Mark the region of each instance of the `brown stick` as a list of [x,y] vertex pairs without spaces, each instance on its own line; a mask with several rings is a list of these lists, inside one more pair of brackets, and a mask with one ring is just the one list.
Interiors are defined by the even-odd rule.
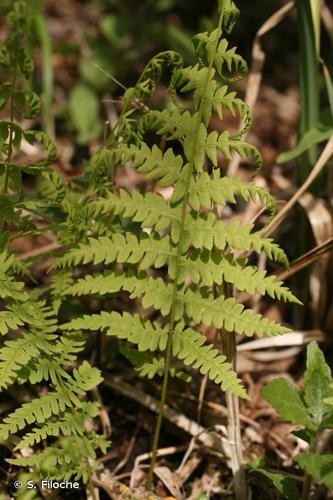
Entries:
[[[238,397],[228,391],[226,395],[227,416],[228,420],[227,431],[228,442],[230,449],[230,464],[232,471],[234,482],[234,491],[236,500],[247,500],[248,496],[246,477],[243,462],[240,421],[239,402]],[[237,355],[236,342],[236,334],[225,331],[220,329],[222,349],[223,353],[226,357],[228,362],[231,363],[233,370],[236,370],[236,359]],[[229,284],[225,284],[225,296],[230,297],[232,294]]]

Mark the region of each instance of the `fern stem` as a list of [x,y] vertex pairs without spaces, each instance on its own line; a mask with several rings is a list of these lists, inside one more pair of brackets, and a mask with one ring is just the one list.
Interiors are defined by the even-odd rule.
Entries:
[[88,457],[87,459],[87,463],[88,481],[88,488],[90,493],[93,500],[97,500],[97,495],[96,497],[95,489],[93,484],[92,475],[92,470],[89,461]]
[[[10,166],[13,150],[13,129],[11,125],[9,135],[8,150],[6,162],[6,166],[4,184],[4,194],[7,194],[9,181]],[[10,122],[13,122],[14,116],[14,95],[16,83],[17,73],[17,65],[15,64],[13,71],[12,84],[11,88],[10,103]]]
[[[157,456],[157,452],[167,393],[169,375],[172,356],[172,340],[175,322],[175,316],[177,301],[177,295],[178,279],[180,270],[181,244],[185,224],[186,210],[188,201],[190,182],[194,167],[194,159],[196,147],[196,138],[198,137],[202,120],[202,116],[204,101],[207,91],[211,73],[213,66],[213,58],[211,58],[208,68],[203,87],[203,91],[198,110],[193,136],[193,140],[190,157],[188,173],[185,186],[185,193],[182,202],[181,209],[180,228],[175,263],[175,271],[173,284],[172,299],[169,320],[168,338],[165,356],[165,362],[162,387],[159,409],[154,435],[152,453],[150,465],[147,477],[146,488],[151,490],[153,479],[153,473]],[[221,9],[217,28],[221,30],[223,17],[223,9]],[[218,46],[218,37],[215,43],[214,53]]]
[[[228,391],[226,393],[227,417],[228,421],[227,430],[228,440],[230,448],[230,456],[231,466],[234,482],[234,491],[236,500],[245,500],[248,498],[247,491],[246,475],[243,466],[243,461],[241,435],[239,408],[239,398]],[[236,361],[237,355],[235,334],[222,330],[220,331],[223,354],[226,356],[228,362],[231,363],[233,370],[236,370]],[[232,295],[229,284],[224,284],[225,296],[229,297]]]

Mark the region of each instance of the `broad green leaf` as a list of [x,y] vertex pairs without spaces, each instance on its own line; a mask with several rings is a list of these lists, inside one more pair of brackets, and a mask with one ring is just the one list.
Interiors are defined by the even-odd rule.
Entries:
[[280,154],[277,159],[277,162],[281,164],[292,160],[298,157],[306,151],[312,146],[328,139],[332,136],[333,132],[333,122],[329,123],[320,123],[315,127],[311,128],[308,132],[305,133],[295,148],[287,152]]
[[280,416],[290,422],[303,425],[309,429],[313,430],[317,429],[310,417],[297,389],[289,383],[286,379],[281,378],[273,381],[265,386],[261,391],[265,399],[270,403]]
[[333,454],[320,455],[313,453],[309,453],[305,454],[301,454],[296,457],[296,461],[300,464],[299,465],[305,469],[307,473],[311,475],[317,482],[324,483],[329,489],[333,489]]
[[330,385],[330,390],[329,397],[326,397],[324,401],[327,404],[331,406],[333,406],[333,384]]
[[272,473],[267,471],[263,469],[254,469],[261,473],[265,476],[272,481],[276,489],[288,500],[298,500],[300,497],[295,481],[290,478],[287,474],[283,473]]
[[324,416],[327,411],[327,407],[323,400],[330,395],[331,391],[330,387],[333,381],[330,369],[326,362],[323,354],[316,342],[312,342],[308,345],[307,352],[307,368],[304,380],[304,399],[309,411],[317,425],[319,426]]
[[78,131],[78,141],[81,143],[86,143],[98,137],[102,130],[102,123],[99,117],[99,103],[97,95],[87,86],[80,83],[75,86],[72,90],[69,99],[69,110],[75,127]]

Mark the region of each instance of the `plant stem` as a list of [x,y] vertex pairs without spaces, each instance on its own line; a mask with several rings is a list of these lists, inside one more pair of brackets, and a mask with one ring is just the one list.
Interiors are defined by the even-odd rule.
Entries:
[[[157,452],[166,399],[169,375],[172,356],[172,340],[175,322],[175,315],[177,302],[178,282],[180,267],[181,247],[181,243],[184,231],[187,204],[188,202],[188,194],[191,178],[194,168],[194,159],[196,148],[196,140],[198,136],[202,119],[202,114],[203,106],[213,65],[213,58],[211,58],[208,68],[204,83],[202,96],[196,118],[191,148],[188,173],[186,180],[184,199],[182,200],[179,237],[177,248],[175,267],[175,276],[173,282],[172,301],[171,305],[169,321],[168,338],[165,356],[165,362],[162,387],[159,409],[154,435],[151,461],[147,477],[146,488],[151,490],[153,479],[153,473],[157,456]],[[221,29],[223,16],[223,10],[221,10],[217,29]],[[215,50],[212,52],[216,52],[219,40],[217,36]]]
[[95,490],[92,479],[92,470],[89,462],[89,458],[87,458],[87,463],[88,481],[88,488],[90,492],[91,496],[93,500],[97,500]]
[[[302,494],[301,500],[308,500],[310,497],[312,482],[312,476],[306,472],[305,479]],[[314,441],[310,442],[309,452],[316,453],[318,452],[318,436],[319,438],[318,434],[313,440]]]
[[306,474],[303,489],[302,496],[302,500],[308,500],[310,494],[312,482],[312,476],[308,474]]
[[[10,128],[9,135],[8,150],[6,162],[6,167],[4,185],[4,194],[7,194],[8,189],[9,179],[10,165],[12,156],[13,148],[13,128],[11,125]],[[10,122],[13,122],[14,116],[14,95],[16,83],[17,71],[17,66],[15,65],[14,67],[12,81],[10,101]]]
[[[234,491],[236,500],[244,500],[248,499],[246,477],[243,465],[243,461],[241,435],[239,408],[239,402],[238,397],[227,391],[226,394],[227,416],[228,420],[227,429],[228,440],[230,448],[230,456],[231,466],[234,482]],[[234,371],[236,370],[236,359],[237,355],[235,334],[223,330],[220,330],[222,349],[223,353],[231,364]],[[224,288],[225,296],[228,297],[232,296],[230,285],[225,283]]]

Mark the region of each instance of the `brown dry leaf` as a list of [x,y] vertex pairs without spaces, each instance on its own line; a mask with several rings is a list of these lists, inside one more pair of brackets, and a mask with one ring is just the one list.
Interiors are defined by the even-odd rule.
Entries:
[[[251,359],[244,353],[240,353],[237,359],[237,373],[241,374],[245,373],[249,373],[267,371],[267,362],[257,361]],[[270,372],[275,373],[280,373],[288,371],[294,362],[294,354],[293,356],[279,360],[274,361],[270,361],[269,366]]]
[[332,45],[333,43],[333,16],[325,1],[321,0],[321,17],[322,21],[327,33],[330,38]]
[[182,499],[182,495],[178,478],[176,474],[171,471],[168,467],[164,466],[154,467],[154,473],[163,483],[172,495],[178,500]]
[[237,346],[237,352],[242,352],[275,347],[298,346],[304,345],[314,340],[318,341],[323,340],[324,336],[323,332],[319,330],[310,330],[308,331],[304,331],[294,332],[288,333],[282,336],[270,337],[252,340],[253,341],[246,342]]

